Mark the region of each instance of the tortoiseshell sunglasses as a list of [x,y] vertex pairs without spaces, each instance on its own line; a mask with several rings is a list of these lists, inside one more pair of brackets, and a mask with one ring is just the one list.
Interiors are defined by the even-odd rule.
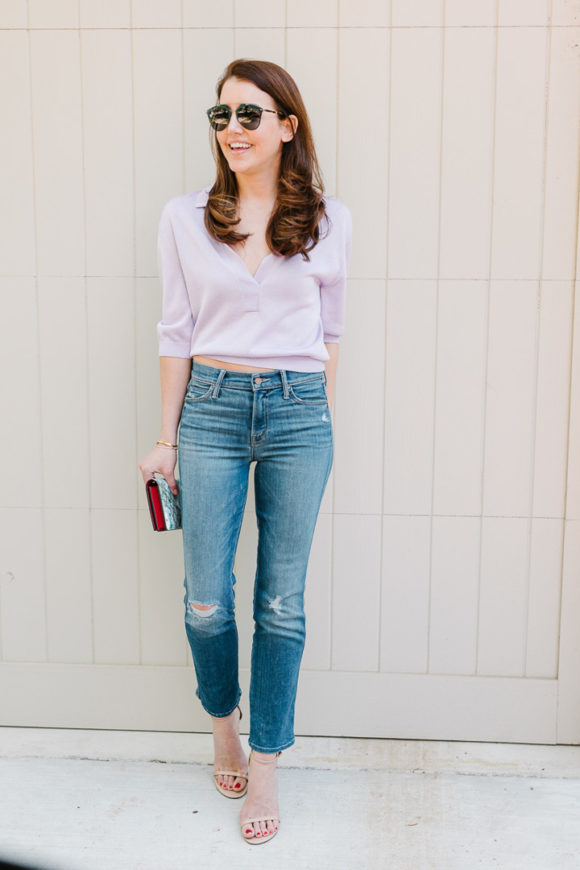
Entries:
[[[258,128],[260,124],[263,112],[271,112],[278,115],[280,119],[287,117],[284,111],[266,109],[253,104],[240,104],[235,111],[236,117],[241,126],[249,130],[254,130]],[[208,109],[206,113],[213,128],[218,131],[225,129],[228,125],[232,114],[230,107],[224,104],[220,104]]]

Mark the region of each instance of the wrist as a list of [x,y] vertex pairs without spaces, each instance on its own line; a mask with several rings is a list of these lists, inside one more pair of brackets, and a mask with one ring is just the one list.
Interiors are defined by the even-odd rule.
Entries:
[[159,439],[154,446],[157,448],[167,450],[171,450],[177,453],[178,447],[177,442],[171,442],[167,439]]

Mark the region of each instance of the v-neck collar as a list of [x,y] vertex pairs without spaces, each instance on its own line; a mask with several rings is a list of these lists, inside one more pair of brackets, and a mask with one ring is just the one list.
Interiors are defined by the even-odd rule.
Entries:
[[[232,260],[232,265],[235,263],[242,269],[246,275],[254,284],[258,285],[261,283],[259,279],[261,273],[269,260],[275,256],[274,252],[271,252],[262,259],[255,273],[252,275],[247,265],[240,255],[228,244],[223,242],[219,242],[212,238],[212,241],[223,249],[225,247],[228,251],[230,256],[234,256],[236,261]],[[199,190],[195,200],[195,206],[204,208],[207,203],[212,185],[209,185]]]
[[247,265],[240,255],[229,245],[225,243],[221,243],[227,248],[236,259],[244,270],[249,278],[257,284],[259,284],[259,274],[268,260],[275,255],[272,251],[262,259],[254,275],[250,271]]

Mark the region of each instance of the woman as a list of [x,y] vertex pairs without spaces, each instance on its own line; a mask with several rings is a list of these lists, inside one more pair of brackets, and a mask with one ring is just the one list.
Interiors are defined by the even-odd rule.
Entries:
[[[160,441],[139,466],[145,481],[159,471],[175,493],[179,493],[174,471],[178,456],[185,569],[185,624],[197,678],[196,695],[212,718],[215,753],[215,784],[228,797],[247,796],[240,814],[243,838],[254,845],[274,837],[279,825],[276,766],[281,751],[293,745],[295,696],[305,639],[304,584],[315,525],[333,460],[332,406],[339,338],[343,335],[347,269],[350,256],[352,224],[350,210],[338,200],[325,197],[307,113],[295,82],[285,70],[274,63],[241,59],[230,63],[217,85],[217,105],[207,111],[217,176],[213,186],[172,198],[163,209],[159,226],[159,265],[163,288],[162,318],[157,327],[161,371],[162,421]],[[249,761],[245,756],[239,736],[238,638],[234,612],[234,563],[252,461],[256,462],[254,482],[259,537],[253,608],[255,624],[251,655]]]

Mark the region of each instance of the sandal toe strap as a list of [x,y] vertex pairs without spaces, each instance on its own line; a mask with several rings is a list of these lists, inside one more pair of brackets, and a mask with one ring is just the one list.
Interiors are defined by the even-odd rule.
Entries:
[[280,822],[279,818],[275,816],[269,816],[267,817],[263,817],[246,819],[241,823],[242,827],[245,825],[256,822],[276,821]]
[[233,770],[223,770],[221,769],[214,772],[214,777],[221,775],[221,776],[228,775],[239,777],[248,778],[248,772],[245,772]]

